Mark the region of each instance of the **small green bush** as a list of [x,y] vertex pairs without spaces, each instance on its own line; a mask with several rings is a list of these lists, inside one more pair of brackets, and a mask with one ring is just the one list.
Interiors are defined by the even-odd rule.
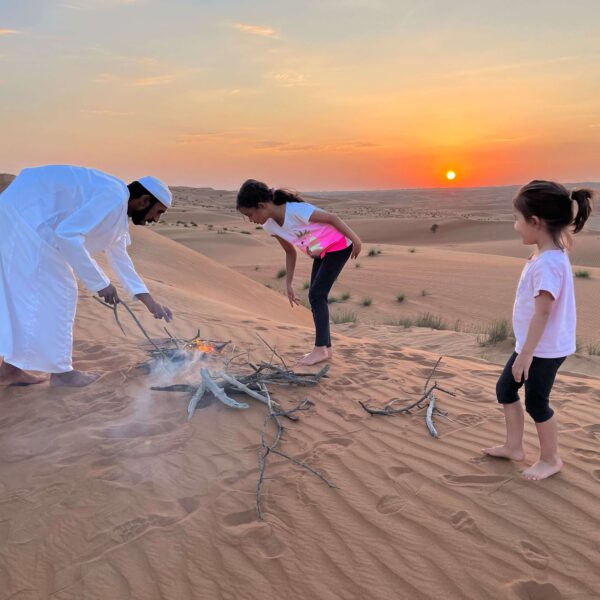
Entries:
[[430,313],[421,313],[416,319],[414,324],[418,327],[429,328],[438,330],[442,330],[447,329],[447,325],[441,316]]
[[385,325],[395,326],[400,327],[408,328],[413,327],[414,323],[413,319],[409,318],[400,318],[398,319],[394,319],[385,321]]
[[374,257],[379,255],[382,253],[381,250],[373,248],[371,248],[368,253],[369,258],[370,257]]
[[589,355],[594,356],[600,356],[600,343],[590,343],[587,348],[588,352]]
[[576,270],[574,273],[575,277],[580,278],[586,279],[590,279],[591,276],[589,271],[585,270]]
[[303,289],[306,290],[310,288],[310,283],[309,281],[305,281],[303,284]]
[[343,292],[340,298],[341,303],[342,302],[349,300],[351,296],[350,292]]
[[398,303],[403,303],[406,297],[404,293],[401,293],[396,296],[396,299]]
[[280,279],[286,276],[287,272],[287,271],[284,267],[277,272],[276,278]]
[[327,300],[328,304],[340,303],[340,299],[338,297],[334,296],[329,296]]
[[332,321],[334,324],[351,323],[355,323],[357,320],[357,316],[355,312],[351,311],[341,311],[331,316]]
[[368,297],[366,297],[361,300],[361,305],[365,307],[369,307],[372,303],[372,298]]
[[421,292],[421,296],[424,297],[428,295],[428,293],[426,289],[423,289]]
[[511,335],[512,329],[511,325],[508,319],[502,318],[504,319],[495,320],[484,333],[485,337],[479,342],[481,346],[493,345],[505,340]]

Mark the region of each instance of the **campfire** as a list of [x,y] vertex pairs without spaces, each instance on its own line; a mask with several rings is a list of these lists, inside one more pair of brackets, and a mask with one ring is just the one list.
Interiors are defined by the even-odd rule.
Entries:
[[209,342],[203,340],[199,338],[194,338],[194,339],[184,344],[183,349],[187,351],[192,352],[196,351],[204,354],[208,354],[214,352],[215,348],[213,344]]

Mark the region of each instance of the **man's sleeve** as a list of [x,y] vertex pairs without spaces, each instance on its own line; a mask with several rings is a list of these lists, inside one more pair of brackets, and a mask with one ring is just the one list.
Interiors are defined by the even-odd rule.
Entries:
[[123,210],[123,200],[113,189],[102,194],[96,195],[93,200],[88,202],[62,222],[55,231],[57,245],[59,250],[79,278],[88,290],[95,293],[108,286],[111,282],[89,253],[85,246],[86,236],[99,227],[116,227]]
[[132,261],[127,252],[128,238],[128,234],[124,235],[111,246],[105,250],[108,262],[129,295],[133,298],[138,294],[149,292],[143,281],[136,272]]

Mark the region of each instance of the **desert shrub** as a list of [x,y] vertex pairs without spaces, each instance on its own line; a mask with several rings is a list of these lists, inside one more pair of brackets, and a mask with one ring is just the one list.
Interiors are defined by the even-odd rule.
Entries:
[[334,324],[351,323],[356,323],[357,319],[356,313],[352,311],[341,311],[332,315],[331,318]]
[[343,302],[349,300],[351,296],[350,292],[344,292],[340,297],[340,301]]
[[590,272],[586,270],[576,270],[574,273],[575,277],[579,278],[588,279],[591,277]]
[[484,337],[479,342],[481,346],[493,345],[505,340],[511,335],[512,329],[510,322],[505,318],[493,321],[484,333]]
[[388,320],[383,324],[394,326],[408,328],[413,327],[414,323],[413,319],[406,317],[408,318],[401,318]]
[[404,293],[399,293],[396,297],[397,302],[399,303],[403,303],[406,297]]
[[439,225],[435,223],[431,225],[430,229],[432,233],[436,233],[437,229],[438,231]]
[[443,319],[440,315],[435,315],[429,312],[418,315],[415,321],[415,325],[418,327],[431,328],[431,329],[442,330],[447,329],[447,325]]
[[600,343],[590,343],[587,348],[588,352],[589,355],[596,356],[600,356]]
[[371,306],[372,302],[372,298],[368,297],[366,297],[361,300],[361,305],[365,307],[367,307]]
[[280,279],[286,276],[287,272],[288,271],[284,268],[282,268],[277,272],[276,276],[279,280]]

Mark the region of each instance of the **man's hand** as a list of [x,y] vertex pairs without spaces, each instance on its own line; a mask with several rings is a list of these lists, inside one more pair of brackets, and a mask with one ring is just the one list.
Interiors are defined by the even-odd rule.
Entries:
[[166,306],[161,305],[155,301],[149,293],[143,293],[136,296],[147,308],[149,312],[153,314],[156,319],[164,319],[167,323],[171,321],[173,317],[171,310]]
[[356,259],[359,255],[362,249],[362,244],[360,239],[357,238],[352,240],[352,246],[351,259]]
[[294,291],[292,286],[287,286],[287,293],[288,299],[292,308],[296,305],[300,305],[300,300],[296,295]]
[[517,357],[514,362],[512,368],[512,373],[514,378],[517,383],[521,383],[522,379],[527,381],[531,364],[533,359],[533,355],[522,352]]
[[102,298],[107,304],[111,305],[115,305],[120,302],[116,288],[110,283],[107,287],[97,292],[98,296]]

